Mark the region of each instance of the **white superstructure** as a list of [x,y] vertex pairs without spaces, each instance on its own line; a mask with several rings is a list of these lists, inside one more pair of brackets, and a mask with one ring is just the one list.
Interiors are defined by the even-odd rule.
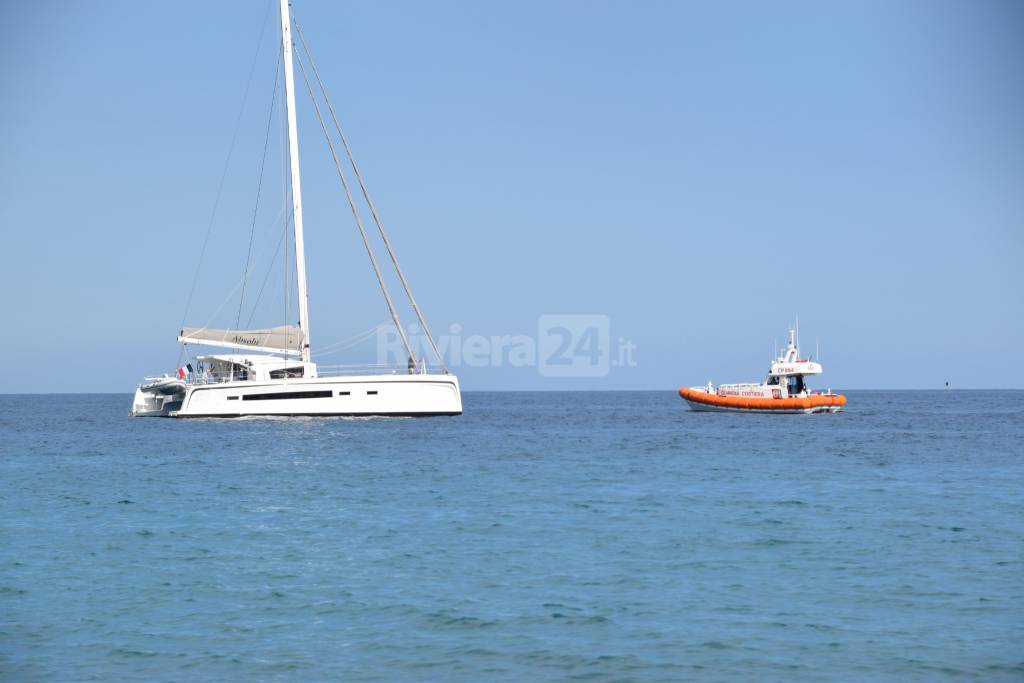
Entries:
[[770,366],[769,372],[765,381],[760,383],[743,383],[719,384],[716,393],[720,396],[756,397],[765,398],[789,398],[804,397],[810,394],[804,379],[806,375],[817,375],[822,373],[822,366],[817,362],[807,359],[801,359],[794,329],[790,329],[788,346],[782,355],[774,359]]
[[299,64],[343,186],[385,300],[408,355],[408,363],[401,368],[370,368],[320,367],[311,360],[305,250],[295,100],[292,30],[293,25],[288,0],[280,0],[281,38],[290,173],[291,219],[293,224],[299,324],[249,330],[184,327],[178,335],[179,343],[245,350],[239,354],[198,355],[175,375],[148,377],[136,389],[130,414],[134,416],[190,417],[375,415],[402,416],[457,415],[463,412],[458,378],[445,370],[443,360],[410,289],[333,110],[303,39],[302,44],[345,152],[396,272],[441,368],[439,372],[428,372],[426,359],[416,357],[405,336],[342,169],[303,64]]

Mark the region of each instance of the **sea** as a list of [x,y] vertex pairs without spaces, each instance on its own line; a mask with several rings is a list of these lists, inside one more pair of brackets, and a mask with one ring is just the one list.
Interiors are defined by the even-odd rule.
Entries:
[[462,417],[181,420],[128,417],[129,395],[1,395],[0,406],[0,681],[1024,681],[1024,391],[850,391],[847,411],[834,415],[765,415],[692,412],[671,392],[465,393]]

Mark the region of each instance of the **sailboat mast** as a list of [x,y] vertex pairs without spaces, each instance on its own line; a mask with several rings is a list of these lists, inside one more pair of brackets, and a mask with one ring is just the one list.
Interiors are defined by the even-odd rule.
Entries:
[[303,222],[295,103],[290,11],[289,0],[280,0],[283,57],[288,133],[289,154],[291,175],[291,192],[293,204],[293,212],[299,323],[305,337],[302,350],[303,361],[310,361],[310,337],[308,311],[307,288],[304,248]]

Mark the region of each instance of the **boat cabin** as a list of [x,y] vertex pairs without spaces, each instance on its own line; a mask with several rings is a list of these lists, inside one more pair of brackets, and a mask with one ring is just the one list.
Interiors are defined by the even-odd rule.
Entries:
[[197,356],[194,375],[189,378],[192,383],[218,383],[234,381],[263,381],[317,377],[316,363],[303,361],[299,359],[268,355],[217,355]]
[[799,349],[795,339],[794,331],[790,329],[790,339],[785,353],[772,362],[765,384],[771,387],[785,388],[784,396],[792,396],[803,395],[808,390],[804,380],[804,375],[814,375],[822,373],[822,367],[819,363],[806,359],[799,359]]

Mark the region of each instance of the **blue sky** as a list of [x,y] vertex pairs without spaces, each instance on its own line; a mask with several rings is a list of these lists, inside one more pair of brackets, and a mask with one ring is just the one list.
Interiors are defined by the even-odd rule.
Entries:
[[[466,336],[534,334],[543,314],[607,314],[613,338],[634,342],[636,365],[599,378],[549,378],[530,368],[466,368],[459,372],[466,389],[671,389],[679,385],[761,378],[775,340],[799,314],[806,351],[820,340],[824,388],[1024,387],[1024,46],[1024,6],[1016,2],[909,1],[840,3],[412,2],[337,3],[297,0],[294,6],[414,290],[438,334],[458,323]],[[177,3],[15,3],[5,10],[10,32],[0,48],[1,215],[5,258],[0,277],[7,330],[0,343],[7,364],[0,391],[130,391],[142,375],[174,369],[178,329],[250,71],[256,64],[188,323],[232,324],[239,302],[227,298],[243,271],[274,74],[276,5],[226,1],[197,6]],[[305,93],[299,97],[313,349],[362,332],[387,317]],[[257,254],[273,253],[282,192],[276,123],[255,235]],[[284,323],[283,272],[272,275],[253,324]],[[329,362],[369,360],[371,345]],[[263,259],[248,284],[263,278]]]

